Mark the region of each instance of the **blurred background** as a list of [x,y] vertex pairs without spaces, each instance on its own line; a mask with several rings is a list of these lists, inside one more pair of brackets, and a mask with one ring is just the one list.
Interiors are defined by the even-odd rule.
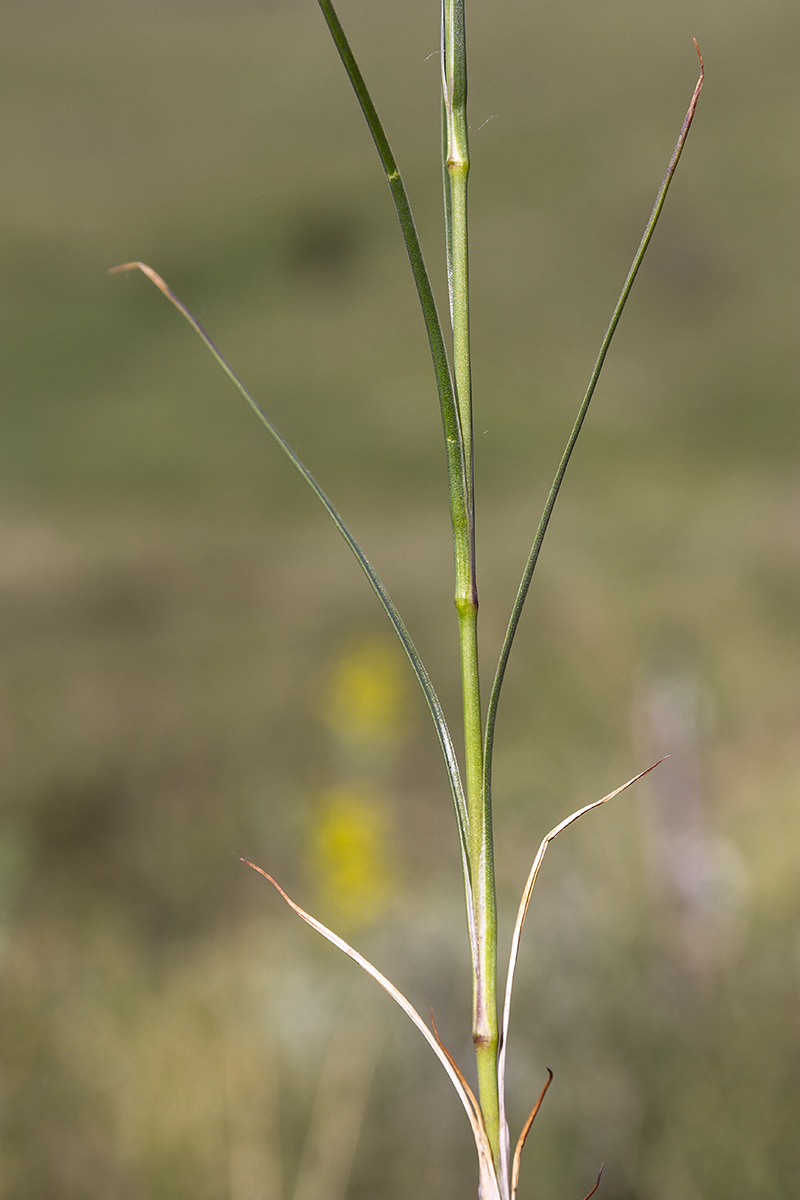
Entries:
[[[391,1000],[293,916],[238,856],[248,855],[376,962],[424,1013],[433,1005],[444,1041],[469,1072],[469,978],[456,838],[445,776],[427,714],[377,604],[338,535],[179,316],[141,275],[107,276],[109,266],[135,258],[153,264],[193,310],[344,513],[402,610],[454,723],[459,713],[449,527],[440,425],[425,336],[387,189],[356,104],[313,0],[33,0],[4,4],[0,81],[0,378],[0,562],[2,807],[0,819],[0,1197],[18,1200],[452,1200],[475,1192],[470,1132],[441,1069]],[[556,1078],[525,1152],[520,1197],[581,1198],[605,1160],[604,1200],[775,1200],[800,1194],[800,738],[800,539],[798,7],[789,0],[673,0],[671,4],[471,2],[469,12],[477,490],[483,651],[489,674],[546,490],[696,83],[696,36],[708,70],[696,123],[568,476],[518,639],[499,715],[495,800],[503,957],[520,891],[540,837],[560,819],[667,753],[659,772],[557,841],[546,861],[525,936],[511,1035],[510,1112],[514,1137],[551,1067]],[[437,4],[342,1],[340,12],[402,166],[441,304]]]

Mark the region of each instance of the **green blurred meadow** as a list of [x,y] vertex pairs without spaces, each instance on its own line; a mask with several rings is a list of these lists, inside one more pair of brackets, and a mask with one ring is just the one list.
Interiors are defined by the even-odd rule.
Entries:
[[[293,916],[239,855],[269,868],[303,904],[347,936],[436,1020],[447,1045],[469,1069],[469,978],[455,829],[434,734],[377,604],[334,530],[177,314],[140,275],[108,276],[107,268],[132,258],[150,262],[190,306],[342,510],[401,608],[454,722],[459,702],[444,459],[427,346],[388,193],[360,114],[313,0],[34,0],[4,4],[0,80],[0,422],[0,747],[0,1197],[4,1200],[455,1200],[476,1186],[469,1131],[441,1070],[392,1003]],[[469,4],[476,444],[483,652],[490,672],[544,496],[696,82],[695,35],[707,60],[706,90],[663,217],[613,347],[543,555],[499,713],[495,807],[503,945],[537,842],[554,823],[668,752],[658,773],[559,839],[546,861],[525,938],[509,1060],[513,1137],[551,1066],[556,1077],[524,1157],[520,1197],[582,1197],[605,1160],[604,1200],[788,1200],[800,1194],[800,462],[799,9],[788,0],[567,3]],[[342,0],[340,11],[404,172],[441,305],[444,301],[438,154],[438,5]]]

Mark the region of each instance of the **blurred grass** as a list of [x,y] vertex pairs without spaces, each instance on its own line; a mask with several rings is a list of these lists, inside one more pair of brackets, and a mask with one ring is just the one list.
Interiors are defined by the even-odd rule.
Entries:
[[[380,614],[332,531],[179,320],[142,279],[107,277],[106,268],[133,257],[151,262],[193,309],[346,514],[401,607],[451,711],[457,708],[447,512],[439,424],[422,329],[389,201],[358,113],[313,4],[37,1],[6,6],[0,77],[0,374],[5,388],[0,445],[3,808],[0,831],[3,1198],[293,1199],[322,1129],[323,1063],[353,1037],[354,1078],[373,1076],[346,1195],[453,1196],[472,1186],[471,1149],[445,1082],[397,1016],[287,916],[237,861],[245,853],[335,916],[310,868],[318,796],[366,779],[381,791],[395,899],[358,943],[437,1020],[450,1047],[468,1063],[467,983],[456,845],[443,774],[421,704],[412,696],[401,745],[361,758],[319,719],[319,698],[349,645],[383,636]],[[496,794],[499,885],[508,916],[540,836],[557,819],[672,747],[667,780],[587,821],[552,851],[532,918],[512,1032],[512,1118],[520,1122],[549,1064],[557,1076],[529,1148],[521,1194],[583,1195],[604,1158],[606,1200],[791,1197],[798,1193],[798,781],[799,408],[796,70],[800,17],[788,0],[648,6],[575,4],[470,6],[477,452],[484,650],[491,663],[547,484],[692,91],[696,35],[709,71],[700,111],[654,243],[614,346],[545,551],[500,711]],[[352,0],[340,9],[399,156],[441,296],[436,10],[415,0],[376,7]],[[698,700],[679,753],[649,712],[677,677]],[[689,880],[668,814],[689,797],[699,865]],[[347,1005],[383,1027],[380,1044],[353,1035]]]

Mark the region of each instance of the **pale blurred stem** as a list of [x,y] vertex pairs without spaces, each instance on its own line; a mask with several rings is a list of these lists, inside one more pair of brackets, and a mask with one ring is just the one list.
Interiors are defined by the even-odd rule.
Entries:
[[496,997],[496,911],[491,823],[484,778],[477,630],[478,602],[475,566],[472,409],[469,316],[467,190],[469,168],[464,0],[444,0],[442,30],[443,106],[443,150],[447,264],[453,343],[453,371],[466,474],[467,530],[456,530],[456,602],[460,640],[465,748],[465,776],[469,822],[468,849],[473,887],[475,939],[473,1027],[481,1108],[495,1163],[499,1163],[499,1110],[497,1076],[498,1027]]

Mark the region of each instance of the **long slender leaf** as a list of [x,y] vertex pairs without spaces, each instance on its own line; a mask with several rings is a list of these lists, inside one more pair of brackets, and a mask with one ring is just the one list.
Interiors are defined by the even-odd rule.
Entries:
[[501,1200],[490,1148],[479,1107],[473,1095],[451,1057],[411,1003],[382,973],[344,940],[294,902],[270,874],[244,857],[241,861],[255,870],[269,881],[293,911],[305,922],[354,961],[383,988],[406,1014],[428,1043],[446,1071],[463,1105],[471,1126],[478,1153],[482,1200]]
[[704,78],[703,60],[695,40],[695,46],[700,62],[700,74],[674,150],[660,187],[649,219],[602,342],[586,392],[552,484],[517,593],[498,663],[487,710],[484,765],[486,788],[490,792],[494,736],[497,707],[510,652],[548,525],[573,451],[582,427],[616,329],[659,218],[693,120]]
[[468,501],[468,485],[463,433],[455,397],[455,391],[439,316],[406,190],[397,162],[370,93],[331,0],[317,0],[367,123],[392,195],[420,302],[433,360],[445,437],[451,498],[457,496],[466,513]]
[[553,1080],[553,1072],[548,1067],[547,1072],[548,1077],[532,1110],[519,1136],[515,1150],[512,1166],[510,1200],[515,1200],[518,1186],[522,1151],[535,1119],[538,1114],[547,1092]]
[[112,273],[138,269],[166,296],[197,333],[256,416],[319,500],[354,555],[373,589],[407,655],[426,700],[437,734],[444,759],[455,807],[466,887],[470,895],[470,879],[467,849],[468,820],[465,800],[455,748],[441,705],[431,680],[411,637],[393,601],[359,543],[335,507],[314,477],[276,428],[232,369],[202,326],[156,271],[143,262],[131,262],[112,268]]
[[[507,1133],[504,1093],[505,1067],[512,993],[522,931],[533,891],[544,857],[550,843],[562,832],[585,814],[605,804],[630,787],[663,762],[662,758],[604,797],[589,804],[574,812],[556,826],[542,839],[523,891],[513,932],[506,982],[497,1070],[501,1110],[501,1127]],[[501,1174],[506,1177],[508,1170],[508,1140],[505,1136],[501,1142]]]

